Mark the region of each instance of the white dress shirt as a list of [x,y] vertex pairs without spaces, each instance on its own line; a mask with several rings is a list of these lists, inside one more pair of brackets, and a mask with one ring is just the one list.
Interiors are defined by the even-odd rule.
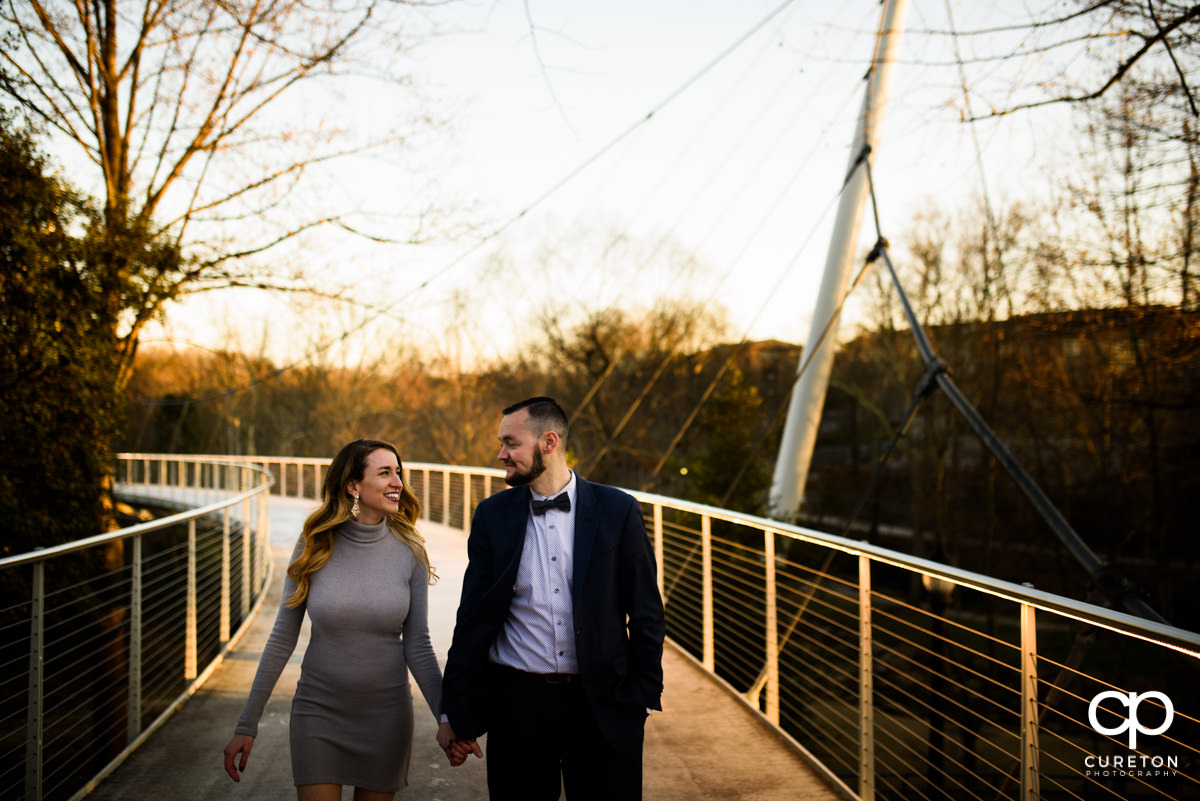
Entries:
[[490,651],[491,661],[531,673],[578,673],[572,601],[573,561],[576,503],[576,478],[573,470],[567,486],[550,496],[541,496],[531,490],[531,500],[548,500],[566,492],[572,505],[569,512],[553,507],[536,516],[530,504],[522,555],[517,573],[510,613]]

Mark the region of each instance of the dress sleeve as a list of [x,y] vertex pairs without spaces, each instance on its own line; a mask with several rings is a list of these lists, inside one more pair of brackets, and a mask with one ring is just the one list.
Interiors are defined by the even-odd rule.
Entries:
[[[256,737],[260,720],[269,697],[282,672],[295,649],[306,609],[306,603],[294,608],[286,606],[286,602],[296,590],[296,583],[288,576],[284,580],[283,593],[274,626],[265,646],[249,696],[234,733]],[[303,551],[304,541],[301,537],[288,564],[292,563]]]
[[405,661],[435,718],[441,720],[442,676],[431,641],[428,623],[428,608],[429,574],[427,568],[414,557],[414,566],[409,579],[409,609],[402,630]]

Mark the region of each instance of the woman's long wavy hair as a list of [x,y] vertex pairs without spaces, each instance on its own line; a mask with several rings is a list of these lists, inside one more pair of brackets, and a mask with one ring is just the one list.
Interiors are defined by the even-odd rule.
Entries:
[[[344,446],[331,462],[322,486],[322,505],[308,517],[303,527],[304,547],[302,553],[288,568],[288,575],[296,583],[296,590],[287,601],[288,607],[297,607],[305,602],[310,588],[311,576],[328,562],[334,547],[334,529],[351,518],[352,499],[347,486],[364,478],[369,455],[376,450],[385,449],[395,454],[403,476],[403,466],[396,448],[390,443],[377,440],[358,439]],[[428,572],[430,585],[439,577],[430,563],[423,539],[417,531],[415,525],[420,513],[420,502],[405,483],[401,489],[398,512],[387,516],[387,523],[393,534],[411,548],[418,561]]]

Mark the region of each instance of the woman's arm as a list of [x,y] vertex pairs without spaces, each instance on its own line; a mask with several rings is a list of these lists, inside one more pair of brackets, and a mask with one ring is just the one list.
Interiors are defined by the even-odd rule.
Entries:
[[[286,606],[286,601],[295,591],[296,585],[289,576],[284,583],[282,599],[272,631],[264,648],[250,694],[235,729],[236,733],[253,737],[257,736],[258,723],[271,693],[294,651],[297,643],[306,608],[306,603],[294,608]],[[303,548],[302,537],[291,559],[298,557]]]
[[431,641],[428,623],[429,572],[416,558],[409,579],[409,609],[402,628],[405,661],[435,717],[441,719],[442,675]]
[[[259,721],[274,686],[295,649],[306,608],[305,603],[294,609],[286,606],[286,601],[295,590],[296,586],[290,577],[285,579],[281,604],[278,610],[274,626],[263,651],[250,694],[235,729],[235,733],[224,749],[224,767],[228,775],[236,782],[240,782],[240,772],[245,770],[257,733]],[[302,536],[293,555],[293,560],[299,555],[303,547]]]

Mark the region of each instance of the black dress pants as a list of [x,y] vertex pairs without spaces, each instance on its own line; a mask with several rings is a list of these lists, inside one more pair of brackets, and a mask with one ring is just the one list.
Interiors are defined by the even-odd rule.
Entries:
[[559,801],[561,787],[565,786],[567,801],[640,801],[642,795],[642,751],[640,742],[632,754],[616,750],[603,734],[587,701],[578,676],[545,677],[492,664],[489,671],[489,724],[486,759],[490,801]]

